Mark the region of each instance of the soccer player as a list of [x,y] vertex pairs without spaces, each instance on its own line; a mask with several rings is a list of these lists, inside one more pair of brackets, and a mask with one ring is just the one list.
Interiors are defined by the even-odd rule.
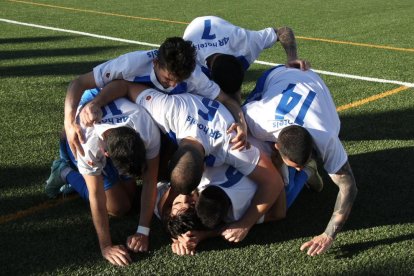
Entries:
[[231,140],[234,133],[226,134],[229,125],[233,123],[234,119],[226,108],[218,102],[210,99],[188,93],[170,96],[156,91],[141,84],[135,84],[124,81],[113,81],[101,90],[102,98],[108,101],[113,100],[109,97],[116,97],[128,95],[131,100],[144,107],[150,114],[163,133],[167,134],[179,146],[170,161],[171,172],[170,177],[171,184],[176,193],[189,194],[199,185],[205,165],[210,166],[219,166],[223,164],[229,164],[255,182],[259,186],[252,202],[251,207],[240,220],[227,226],[229,234],[226,239],[237,242],[242,240],[247,234],[249,230],[256,222],[272,205],[283,187],[283,181],[268,157],[264,155],[255,147],[246,148],[241,151],[231,150]]
[[[85,155],[81,155],[78,150],[76,160],[66,141],[61,142],[61,159],[53,163],[51,175],[47,181],[46,192],[49,197],[56,197],[63,184],[69,183],[79,194],[84,200],[89,201],[93,220],[98,237],[100,247],[103,257],[113,264],[122,266],[130,263],[131,259],[127,250],[123,245],[112,245],[109,228],[108,213],[114,215],[121,215],[127,212],[131,207],[136,189],[135,176],[142,176],[143,184],[139,225],[137,232],[128,238],[127,247],[135,252],[148,250],[148,242],[149,228],[155,204],[160,142],[160,132],[147,111],[126,99],[117,99],[103,108],[103,119],[89,127],[81,127],[86,140],[82,145]],[[79,110],[96,94],[99,90],[88,90],[83,96]],[[72,169],[76,167],[79,171]]]
[[214,16],[204,16],[195,18],[187,27],[183,36],[184,40],[192,41],[197,51],[197,62],[201,67],[204,73],[217,83],[223,91],[229,94],[233,94],[240,90],[244,75],[244,73],[257,58],[263,50],[269,48],[279,40],[287,55],[287,66],[299,67],[304,70],[309,69],[309,64],[305,61],[297,58],[297,51],[295,37],[293,32],[289,27],[273,28],[269,27],[258,31],[249,30],[236,26],[221,18]]
[[[219,86],[204,75],[200,67],[196,65],[195,58],[196,52],[192,44],[178,37],[166,38],[159,49],[132,52],[122,55],[97,66],[90,72],[79,76],[71,82],[67,90],[65,102],[65,129],[70,148],[75,155],[77,151],[84,153],[80,144],[85,140],[79,125],[75,118],[76,111],[82,94],[85,90],[97,87],[101,88],[116,79],[123,79],[131,82],[142,83],[168,94],[176,94],[188,92],[197,93],[211,99],[216,99],[227,106],[237,121],[230,130],[237,130],[238,134],[235,138],[235,148],[242,148],[245,142],[247,129],[239,103],[220,91]],[[84,125],[89,126],[98,120],[100,109],[92,104],[87,104],[81,113],[79,118]]]
[[[298,170],[302,170],[311,159],[312,151],[316,150],[318,156],[322,159],[324,167],[335,184],[340,188],[332,216],[324,232],[302,245],[301,250],[308,248],[307,254],[313,256],[320,254],[329,249],[338,233],[348,218],[357,193],[356,183],[349,163],[347,154],[338,136],[340,129],[340,121],[329,90],[321,78],[311,70],[302,71],[281,65],[273,68],[264,73],[258,80],[255,88],[248,97],[243,108],[248,126],[253,136],[260,140],[274,143],[274,149],[278,151],[285,164]],[[322,183],[316,190],[322,190]]]

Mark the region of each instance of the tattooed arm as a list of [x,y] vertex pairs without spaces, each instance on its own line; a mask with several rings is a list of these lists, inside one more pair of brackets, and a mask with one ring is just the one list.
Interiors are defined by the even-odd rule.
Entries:
[[323,234],[315,237],[311,240],[303,244],[300,249],[302,250],[309,248],[306,254],[313,256],[321,254],[328,250],[339,231],[340,231],[348,218],[352,208],[352,206],[357,194],[357,189],[354,177],[348,160],[337,173],[330,176],[333,181],[339,188],[339,190],[335,205],[333,214]]
[[275,30],[276,33],[280,42],[286,53],[287,57],[287,66],[290,67],[294,67],[303,70],[308,70],[310,67],[310,63],[304,60],[298,59],[297,54],[297,49],[295,37],[292,29],[288,27],[281,27]]

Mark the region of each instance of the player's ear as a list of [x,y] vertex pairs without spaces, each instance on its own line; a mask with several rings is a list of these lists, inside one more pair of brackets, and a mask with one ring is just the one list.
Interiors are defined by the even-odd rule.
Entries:
[[275,149],[278,150],[279,150],[280,147],[279,146],[277,142],[274,144]]

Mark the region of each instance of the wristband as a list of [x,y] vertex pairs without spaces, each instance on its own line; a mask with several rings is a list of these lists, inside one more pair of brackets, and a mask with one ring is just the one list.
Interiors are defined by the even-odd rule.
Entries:
[[136,233],[142,234],[146,236],[149,236],[150,228],[142,226],[138,226]]

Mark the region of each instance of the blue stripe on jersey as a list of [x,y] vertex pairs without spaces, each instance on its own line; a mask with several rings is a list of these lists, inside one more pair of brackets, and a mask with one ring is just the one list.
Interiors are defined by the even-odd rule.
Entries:
[[230,166],[229,166],[225,173],[227,180],[227,181],[221,184],[218,185],[225,188],[228,188],[234,185],[239,182],[244,175],[240,172],[235,169],[234,167]]
[[204,158],[204,163],[205,161],[206,166],[213,167],[215,162],[215,160],[216,158],[212,155],[211,154],[209,155]]
[[187,84],[186,82],[182,82],[178,84],[172,91],[168,93],[170,95],[186,93],[187,91]]
[[173,131],[169,131],[171,132],[167,133],[168,136],[171,141],[176,145],[178,145],[176,137],[176,135]]
[[136,76],[133,81],[134,83],[138,83],[145,84],[151,87],[152,88],[156,87],[155,86],[152,82],[149,75],[147,76]]
[[250,66],[250,65],[247,59],[243,56],[238,56],[237,59],[239,59],[241,62],[244,70],[247,71]]
[[285,187],[286,197],[286,207],[289,208],[293,203],[302,189],[308,178],[308,176],[303,170],[299,171],[292,167],[288,167],[289,179],[289,184]]
[[286,65],[279,65],[277,66],[272,68],[264,72],[261,77],[257,80],[255,88],[250,93],[243,104],[241,105],[244,105],[252,101],[256,101],[261,100],[264,90],[263,92],[265,82],[268,76],[272,71]]
[[210,79],[211,79],[211,74],[210,70],[206,67],[205,66],[201,66],[201,69],[204,74]]

